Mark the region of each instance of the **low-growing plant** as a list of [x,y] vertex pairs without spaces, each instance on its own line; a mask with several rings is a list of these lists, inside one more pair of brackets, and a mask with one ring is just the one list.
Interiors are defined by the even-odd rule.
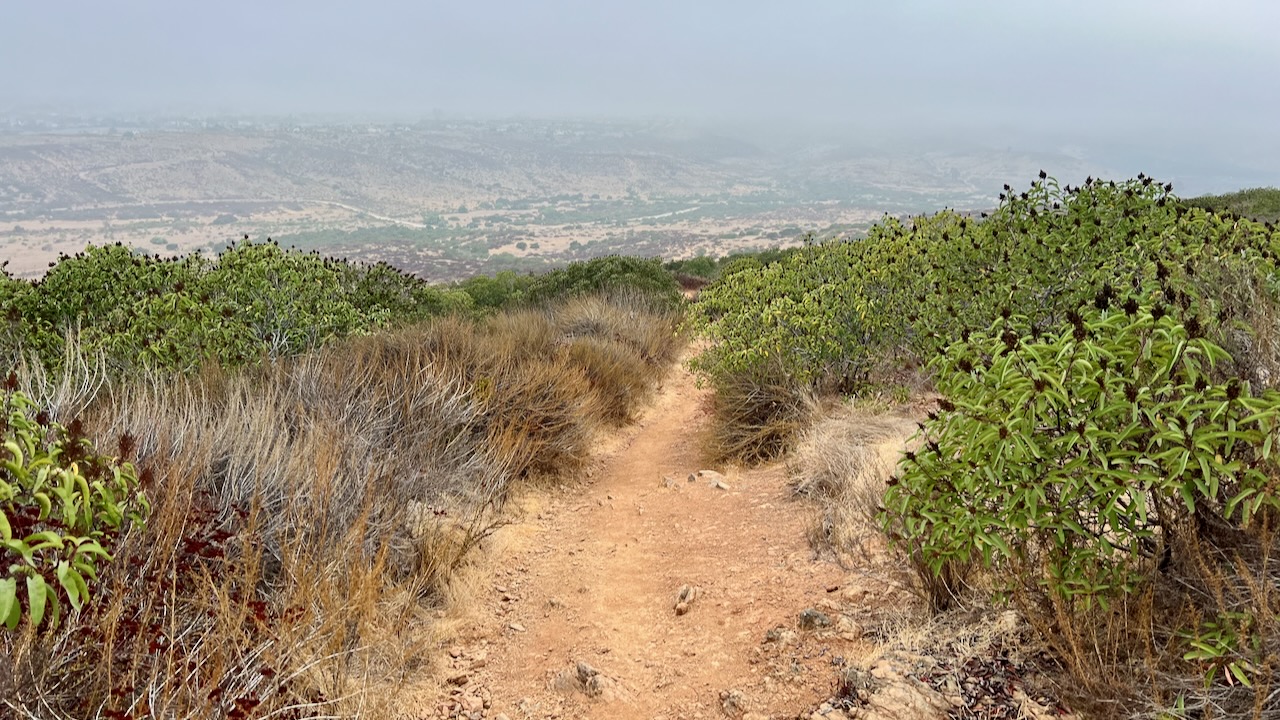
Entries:
[[1236,682],[1250,688],[1253,684],[1253,675],[1258,672],[1258,658],[1261,647],[1261,639],[1256,632],[1254,616],[1248,612],[1227,611],[1192,628],[1180,631],[1179,635],[1190,647],[1183,655],[1183,659],[1199,665],[1204,678],[1205,686],[1211,686],[1219,677],[1229,683]]
[[[91,599],[91,585],[97,581],[101,564],[111,561],[111,552],[122,532],[142,524],[150,506],[140,489],[134,466],[98,455],[77,420],[68,429],[56,423],[23,394],[14,390],[16,376],[10,375],[0,409],[0,569],[0,622],[13,631],[25,616],[32,627],[58,626],[63,599],[77,612]],[[20,582],[25,592],[25,604],[19,593]]]

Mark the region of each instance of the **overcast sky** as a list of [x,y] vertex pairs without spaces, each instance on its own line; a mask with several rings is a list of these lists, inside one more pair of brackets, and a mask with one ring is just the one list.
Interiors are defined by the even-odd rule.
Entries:
[[1280,109],[1280,4],[1271,0],[1148,0],[977,2],[938,0],[791,0],[767,3],[750,0],[360,0],[0,0],[0,111],[49,103],[88,109],[241,113],[477,114],[654,116],[828,124],[860,131],[999,134],[1021,137],[1152,143],[1190,138],[1206,151],[1232,152],[1256,163],[1280,160],[1275,128]]

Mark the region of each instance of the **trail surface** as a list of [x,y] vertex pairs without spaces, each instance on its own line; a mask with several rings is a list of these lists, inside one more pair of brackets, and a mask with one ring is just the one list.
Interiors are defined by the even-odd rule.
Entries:
[[[706,390],[698,389],[686,369],[675,368],[638,422],[619,436],[591,471],[527,511],[526,520],[508,531],[512,537],[479,596],[478,618],[447,652],[443,695],[435,705],[436,716],[482,718],[687,719],[796,717],[831,695],[841,656],[864,648],[859,631],[837,610],[851,599],[845,572],[832,562],[818,559],[806,538],[813,511],[792,498],[783,467],[688,477],[700,471],[698,433],[706,418]],[[687,587],[691,600],[677,612],[680,590]],[[816,624],[800,620],[802,611],[817,609]]]

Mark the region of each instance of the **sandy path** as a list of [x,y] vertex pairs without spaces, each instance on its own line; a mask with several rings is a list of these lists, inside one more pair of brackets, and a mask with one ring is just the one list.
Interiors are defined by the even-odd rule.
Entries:
[[[573,483],[514,531],[523,538],[499,562],[491,586],[481,593],[481,620],[449,650],[446,686],[453,692],[437,705],[437,715],[494,718],[688,718],[793,716],[830,695],[842,653],[856,652],[862,643],[834,610],[844,573],[834,564],[817,558],[805,538],[812,511],[791,498],[782,467],[727,473],[720,489],[706,479],[686,480],[699,466],[697,432],[704,419],[706,390],[698,389],[687,371],[677,368],[638,422],[617,439],[618,446],[578,483]],[[815,632],[798,628],[798,613],[814,606],[830,615],[833,625]],[[676,594],[684,584],[701,590],[685,615],[675,613]],[[601,675],[583,685],[574,667],[583,662]]]

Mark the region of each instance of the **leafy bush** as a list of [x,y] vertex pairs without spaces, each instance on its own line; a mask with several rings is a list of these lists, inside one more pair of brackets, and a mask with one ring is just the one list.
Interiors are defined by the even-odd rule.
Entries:
[[704,279],[711,279],[716,272],[718,263],[715,258],[700,255],[690,259],[667,261],[663,267],[677,276],[684,275]]
[[215,263],[196,255],[170,260],[136,255],[121,245],[91,247],[83,253],[60,260],[41,280],[30,283],[7,280],[0,292],[0,304],[11,330],[3,351],[11,357],[34,353],[45,366],[56,369],[63,359],[68,336],[91,354],[102,353],[118,375],[154,368],[188,373],[207,361],[233,367],[265,358],[292,356],[338,338],[442,314],[469,311],[474,301],[462,291],[438,289],[382,263],[365,267],[279,247],[275,243],[244,243],[224,249]]
[[[132,525],[141,525],[150,505],[138,488],[138,479],[133,466],[98,455],[77,421],[68,429],[50,421],[26,396],[12,389],[17,379],[11,376],[0,407],[0,441],[0,567],[7,568],[0,576],[0,621],[12,631],[25,615],[33,628],[58,625],[63,598],[78,612],[90,598],[90,583],[97,582],[100,563],[109,562],[118,537]],[[20,579],[25,588],[25,613],[18,589]]]
[[737,374],[758,375],[773,367],[800,386],[815,386],[832,380],[845,386],[857,378],[867,353],[870,328],[867,322],[871,307],[861,288],[861,279],[853,271],[861,246],[843,241],[807,247],[777,263],[762,265],[752,262],[737,264],[703,292],[695,308],[695,324],[713,343],[691,365],[715,380]]
[[1203,688],[1183,687],[1184,694],[1206,696],[1228,716],[1270,705],[1258,693],[1272,681],[1268,658],[1280,640],[1271,558],[1280,479],[1273,448],[1280,422],[1280,392],[1253,393],[1247,380],[1222,376],[1221,368],[1232,366],[1229,354],[1207,338],[1196,312],[1166,303],[1170,286],[1097,300],[1050,331],[1031,331],[1028,317],[1013,315],[952,346],[931,364],[942,399],[923,427],[917,452],[907,452],[884,497],[883,526],[909,553],[936,607],[963,595],[977,565],[986,568],[994,583],[1048,639],[1087,694],[1130,692],[1134,660],[1143,658],[1155,688],[1176,687],[1179,677],[1199,675]]
[[1245,528],[1263,506],[1277,506],[1275,469],[1271,463],[1272,438],[1280,412],[1280,393],[1252,396],[1245,382],[1211,383],[1211,367],[1227,359],[1226,352],[1177,319],[1166,305],[1128,297],[1121,308],[1072,315],[1068,326],[1034,338],[1024,331],[1025,317],[998,321],[990,331],[953,345],[933,366],[943,409],[924,426],[926,449],[906,457],[899,482],[886,492],[886,520],[903,541],[918,546],[935,574],[948,563],[980,560],[1010,581],[1034,580],[1036,587],[1082,603],[1105,602],[1129,592],[1160,562],[1189,562],[1183,554],[1195,545],[1187,536],[1224,522]]
[[478,276],[460,283],[457,287],[470,297],[475,308],[482,312],[492,312],[513,306],[522,301],[529,288],[535,281],[531,276],[523,276],[509,270],[500,272],[492,276]]
[[602,292],[629,289],[657,297],[671,305],[677,304],[680,300],[679,286],[672,274],[665,269],[659,259],[622,256],[615,255],[574,263],[537,277],[527,291],[528,302],[537,303]]
[[742,263],[726,270],[719,280],[703,290],[694,308],[692,325],[712,341],[692,366],[718,385],[736,376],[784,378],[802,388],[851,393],[886,369],[919,367],[956,340],[986,328],[1004,312],[1025,315],[1029,332],[1056,326],[1080,306],[1103,294],[1157,283],[1169,286],[1173,304],[1197,307],[1207,333],[1218,341],[1238,327],[1230,309],[1196,280],[1200,272],[1232,263],[1248,267],[1258,284],[1271,290],[1280,238],[1271,226],[1216,215],[1179,203],[1169,187],[1144,176],[1121,183],[1090,180],[1080,187],[1063,187],[1046,175],[1019,194],[1007,187],[994,214],[976,219],[948,211],[904,223],[888,218],[872,228],[865,240],[813,243],[772,264]]

